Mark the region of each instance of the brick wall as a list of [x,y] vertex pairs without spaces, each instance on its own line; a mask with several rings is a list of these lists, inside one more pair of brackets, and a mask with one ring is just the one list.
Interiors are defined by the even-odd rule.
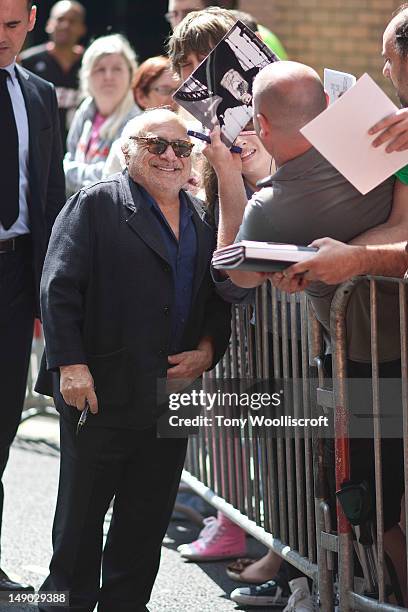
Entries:
[[403,0],[240,0],[240,9],[255,15],[259,22],[272,30],[281,39],[287,50],[291,59],[303,62],[315,68],[322,77],[324,67],[353,73],[358,77],[365,72],[369,73],[388,94],[393,95],[393,89],[382,75],[382,34],[394,10],[401,4]]

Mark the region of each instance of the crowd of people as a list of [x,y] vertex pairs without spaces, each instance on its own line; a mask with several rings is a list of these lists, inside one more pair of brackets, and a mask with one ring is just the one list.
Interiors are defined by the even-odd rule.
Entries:
[[[42,319],[46,348],[36,390],[53,397],[61,421],[61,469],[53,532],[53,555],[42,591],[69,592],[69,610],[109,612],[146,611],[159,564],[161,544],[172,513],[186,453],[187,439],[161,439],[156,436],[157,420],[168,408],[157,400],[157,380],[166,380],[174,388],[195,380],[220,361],[229,343],[232,304],[254,303],[256,288],[267,280],[283,292],[306,291],[320,324],[329,331],[330,306],[337,284],[357,275],[373,274],[403,277],[408,267],[408,172],[405,168],[363,196],[302,136],[300,129],[326,109],[327,99],[319,75],[309,66],[288,60],[283,45],[273,33],[228,1],[170,0],[166,16],[172,29],[164,55],[150,58],[139,65],[132,44],[120,33],[111,33],[82,46],[87,29],[85,8],[76,0],[61,0],[52,7],[46,28],[48,43],[22,51],[26,36],[35,27],[36,9],[31,0],[0,0],[0,131],[8,145],[0,150],[0,172],[3,195],[0,206],[0,291],[1,323],[0,365],[5,407],[0,435],[0,477],[4,471],[22,412],[35,316]],[[186,132],[197,123],[173,101],[173,93],[240,19],[281,58],[262,69],[253,81],[253,118],[235,139],[242,152],[234,153],[221,141],[219,126],[212,129],[211,142],[196,146]],[[221,512],[207,520],[197,540],[179,547],[180,555],[190,561],[237,559],[226,568],[230,577],[249,586],[235,589],[230,598],[241,605],[276,606],[294,612],[313,610],[310,580],[272,551],[259,560],[246,559],[246,533]],[[383,146],[388,154],[408,148],[408,7],[403,4],[386,27],[383,39],[384,75],[392,81],[401,102],[401,109],[370,128],[373,146]],[[403,440],[383,440],[384,547],[398,580],[397,603],[408,606],[405,534],[400,521],[404,486]],[[316,255],[279,273],[212,270],[213,251],[241,240],[285,242],[319,247]],[[363,281],[352,295],[348,312],[348,377],[371,378],[370,324],[367,286]],[[398,294],[378,286],[378,307],[382,322],[379,340],[379,371],[383,378],[401,378]],[[375,492],[372,440],[355,439],[350,444],[352,479],[367,481]],[[0,571],[0,591],[33,590]],[[112,502],[113,512],[106,543],[102,552],[104,517]],[[329,344],[324,369],[332,376]],[[4,493],[0,485],[0,526]],[[43,602],[43,612],[54,608]]]

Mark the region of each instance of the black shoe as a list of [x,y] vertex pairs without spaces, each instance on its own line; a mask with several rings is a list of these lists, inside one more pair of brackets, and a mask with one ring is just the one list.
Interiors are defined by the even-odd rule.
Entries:
[[17,591],[34,592],[34,587],[30,585],[24,585],[17,582],[11,580],[4,571],[0,569],[0,591]]
[[288,584],[280,581],[283,584],[279,584],[276,580],[272,579],[258,586],[251,586],[235,589],[230,595],[231,600],[241,605],[250,606],[265,606],[278,607],[282,608],[286,606],[290,593]]

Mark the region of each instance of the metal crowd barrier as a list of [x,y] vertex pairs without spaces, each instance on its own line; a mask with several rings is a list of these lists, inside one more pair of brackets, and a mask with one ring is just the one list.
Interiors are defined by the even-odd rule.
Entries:
[[[375,420],[376,524],[376,545],[373,551],[373,560],[377,583],[368,588],[369,580],[364,570],[365,591],[379,590],[376,599],[354,592],[354,534],[338,503],[335,511],[334,491],[329,492],[328,482],[335,479],[337,488],[350,477],[348,433],[348,397],[346,364],[347,352],[346,315],[348,302],[358,281],[351,281],[338,288],[332,303],[331,318],[331,339],[333,355],[333,387],[328,387],[324,380],[322,331],[305,296],[298,298],[271,289],[269,298],[266,284],[258,289],[255,306],[234,306],[231,343],[225,357],[212,375],[219,380],[252,377],[266,378],[301,379],[301,385],[293,385],[294,414],[309,416],[322,410],[333,417],[335,430],[335,449],[332,463],[327,461],[327,441],[308,430],[302,437],[300,432],[293,438],[252,435],[250,426],[245,426],[240,436],[231,437],[210,427],[200,429],[198,435],[191,438],[183,478],[184,482],[246,531],[312,579],[319,592],[320,610],[334,612],[335,590],[340,598],[338,611],[365,610],[396,611],[406,609],[386,602],[383,524],[381,488],[381,434],[379,422]],[[379,414],[378,373],[378,331],[376,281],[381,280],[399,284],[403,409],[404,459],[408,459],[408,352],[406,284],[403,280],[371,278],[370,283],[370,305],[373,376],[370,382],[374,392],[373,415]],[[408,528],[408,501],[405,497],[405,515]],[[333,515],[337,517],[337,525],[331,524]],[[405,472],[405,484],[407,488],[408,476]],[[256,324],[252,319],[254,309]]]
[[[408,356],[407,281],[383,277],[368,277],[370,284],[370,309],[372,377],[370,382],[373,397],[372,410],[374,429],[375,504],[374,543],[373,567],[366,567],[369,581],[373,579],[377,582],[378,600],[354,592],[354,554],[355,538],[349,523],[343,513],[342,509],[338,504],[338,548],[340,612],[375,610],[394,611],[407,609],[386,602],[386,570],[383,527],[384,521],[382,479],[382,461],[381,430],[383,422],[379,417],[384,408],[391,408],[380,401],[379,357],[379,331],[382,325],[379,315],[378,296],[378,282],[398,288],[400,340],[401,376],[401,389],[402,405],[396,408],[402,412],[403,426],[401,433],[404,446],[404,469],[405,491],[408,491],[408,470],[406,469],[408,456]],[[339,485],[350,478],[350,463],[348,435],[350,399],[347,386],[347,341],[346,318],[347,307],[353,292],[361,279],[355,279],[342,285],[337,291],[332,302],[331,315],[331,336],[333,351],[333,405],[336,411],[336,481]],[[405,519],[403,527],[406,535],[406,550],[408,550],[408,496],[405,494]]]
[[[226,431],[203,427],[197,436],[190,439],[188,456],[182,480],[246,531],[312,579],[318,585],[322,609],[328,612],[334,610],[333,565],[331,555],[319,545],[324,532],[329,543],[331,539],[330,516],[324,483],[325,479],[322,457],[322,441],[311,436],[308,430],[303,437],[301,430],[287,438],[268,436],[267,431],[253,433],[248,423],[240,436],[230,437]],[[214,373],[215,379],[278,378],[293,386],[294,415],[309,416],[316,410],[317,362],[322,354],[320,329],[310,310],[306,297],[289,296],[271,287],[269,300],[266,284],[258,289],[254,310],[256,325],[251,322],[253,312],[250,306],[234,306],[231,342],[228,351]]]

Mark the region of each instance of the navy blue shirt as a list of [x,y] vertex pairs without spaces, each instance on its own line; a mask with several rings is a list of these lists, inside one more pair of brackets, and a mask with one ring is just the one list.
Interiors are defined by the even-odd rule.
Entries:
[[161,234],[168,253],[168,260],[171,266],[174,284],[174,295],[171,307],[171,329],[169,345],[169,354],[180,353],[180,346],[186,322],[189,316],[191,306],[193,283],[197,251],[197,236],[192,217],[193,213],[188,206],[186,195],[181,190],[180,199],[179,240],[177,240],[170,226],[153,197],[141,186],[130,179],[131,190],[138,189],[142,197],[143,204],[149,208],[153,218],[157,224],[158,230]]

